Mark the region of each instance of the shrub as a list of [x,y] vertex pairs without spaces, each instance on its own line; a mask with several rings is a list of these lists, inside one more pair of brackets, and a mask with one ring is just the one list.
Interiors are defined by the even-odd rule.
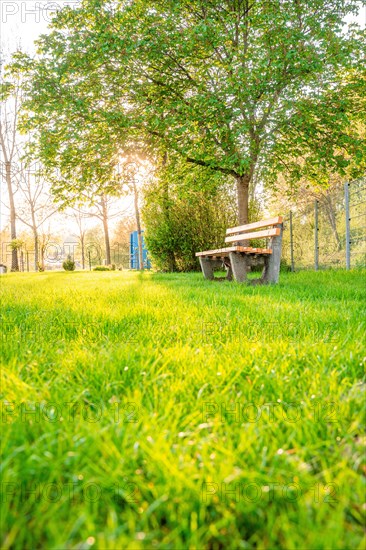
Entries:
[[72,259],[70,255],[68,255],[66,260],[62,263],[64,270],[69,271],[74,271],[75,269],[75,263]]
[[[170,156],[165,166],[157,171],[155,180],[144,188],[144,205],[142,210],[147,248],[155,269],[163,271],[188,271],[201,269],[195,253],[200,250],[216,249],[223,246],[227,227],[237,226],[237,203],[234,179],[204,167],[190,165],[180,159]],[[259,206],[251,203],[251,219],[259,219]]]
[[202,168],[181,166],[178,162],[172,161],[166,168],[159,173],[156,181],[152,182],[145,188],[144,199],[144,205],[142,213],[146,230],[145,234],[147,247],[155,268],[164,271],[187,271],[199,269],[199,264],[195,255],[197,251],[221,246],[225,233],[226,228],[234,223],[235,213],[231,207],[230,191],[219,187],[223,183],[217,175]]
[[110,271],[110,268],[107,266],[97,266],[93,268],[93,271]]

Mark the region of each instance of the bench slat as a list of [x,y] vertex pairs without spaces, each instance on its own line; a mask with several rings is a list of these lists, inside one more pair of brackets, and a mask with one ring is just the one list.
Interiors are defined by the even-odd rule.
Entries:
[[280,228],[274,228],[267,230],[259,231],[251,233],[247,233],[238,235],[230,236],[225,238],[225,243],[235,242],[245,240],[263,238],[278,236],[282,233]]
[[258,248],[238,246],[228,247],[219,249],[200,252],[195,253],[196,257],[203,256],[224,256],[231,252],[243,252],[257,254],[272,254],[272,250],[270,249]]
[[243,225],[236,227],[227,229],[226,234],[229,235],[240,232],[245,232],[249,231],[253,229],[258,229],[269,226],[276,225],[282,223],[283,219],[283,217],[282,216],[278,216],[270,219],[252,223],[251,224]]

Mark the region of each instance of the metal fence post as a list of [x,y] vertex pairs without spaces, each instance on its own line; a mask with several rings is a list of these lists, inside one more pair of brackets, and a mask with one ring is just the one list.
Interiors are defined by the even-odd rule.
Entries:
[[315,270],[318,270],[319,266],[319,255],[318,234],[318,229],[319,231],[318,222],[318,202],[319,201],[315,200],[314,207],[314,216],[315,220],[314,229],[314,266]]
[[350,205],[349,196],[350,186],[349,182],[344,184],[345,204],[345,213],[346,219],[345,217],[346,225],[346,269],[349,270],[351,265],[350,257],[351,253],[351,249],[350,226]]
[[291,263],[291,271],[294,272],[294,258],[293,239],[293,222],[292,211],[290,211],[290,245]]

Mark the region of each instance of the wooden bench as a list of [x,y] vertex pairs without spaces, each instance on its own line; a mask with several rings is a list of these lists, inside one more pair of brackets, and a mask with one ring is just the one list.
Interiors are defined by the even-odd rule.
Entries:
[[[234,279],[238,282],[247,282],[251,284],[260,284],[277,283],[279,278],[281,251],[282,246],[283,218],[279,216],[271,219],[231,228],[226,231],[225,243],[230,243],[229,247],[195,253],[199,259],[204,278],[214,280],[214,271],[225,266],[227,272],[226,279],[230,280]],[[248,268],[256,265],[263,265],[262,277],[256,279],[247,280]],[[263,248],[250,247],[248,242],[252,239],[264,239],[269,240]]]

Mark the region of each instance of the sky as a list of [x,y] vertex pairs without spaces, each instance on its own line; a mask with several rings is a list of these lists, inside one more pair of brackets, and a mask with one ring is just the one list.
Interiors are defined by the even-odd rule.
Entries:
[[24,50],[30,53],[34,50],[34,42],[41,34],[46,33],[48,25],[51,21],[52,12],[59,10],[66,6],[73,7],[77,7],[79,1],[59,0],[54,1],[30,0],[1,0],[1,43],[6,55],[19,47]]

